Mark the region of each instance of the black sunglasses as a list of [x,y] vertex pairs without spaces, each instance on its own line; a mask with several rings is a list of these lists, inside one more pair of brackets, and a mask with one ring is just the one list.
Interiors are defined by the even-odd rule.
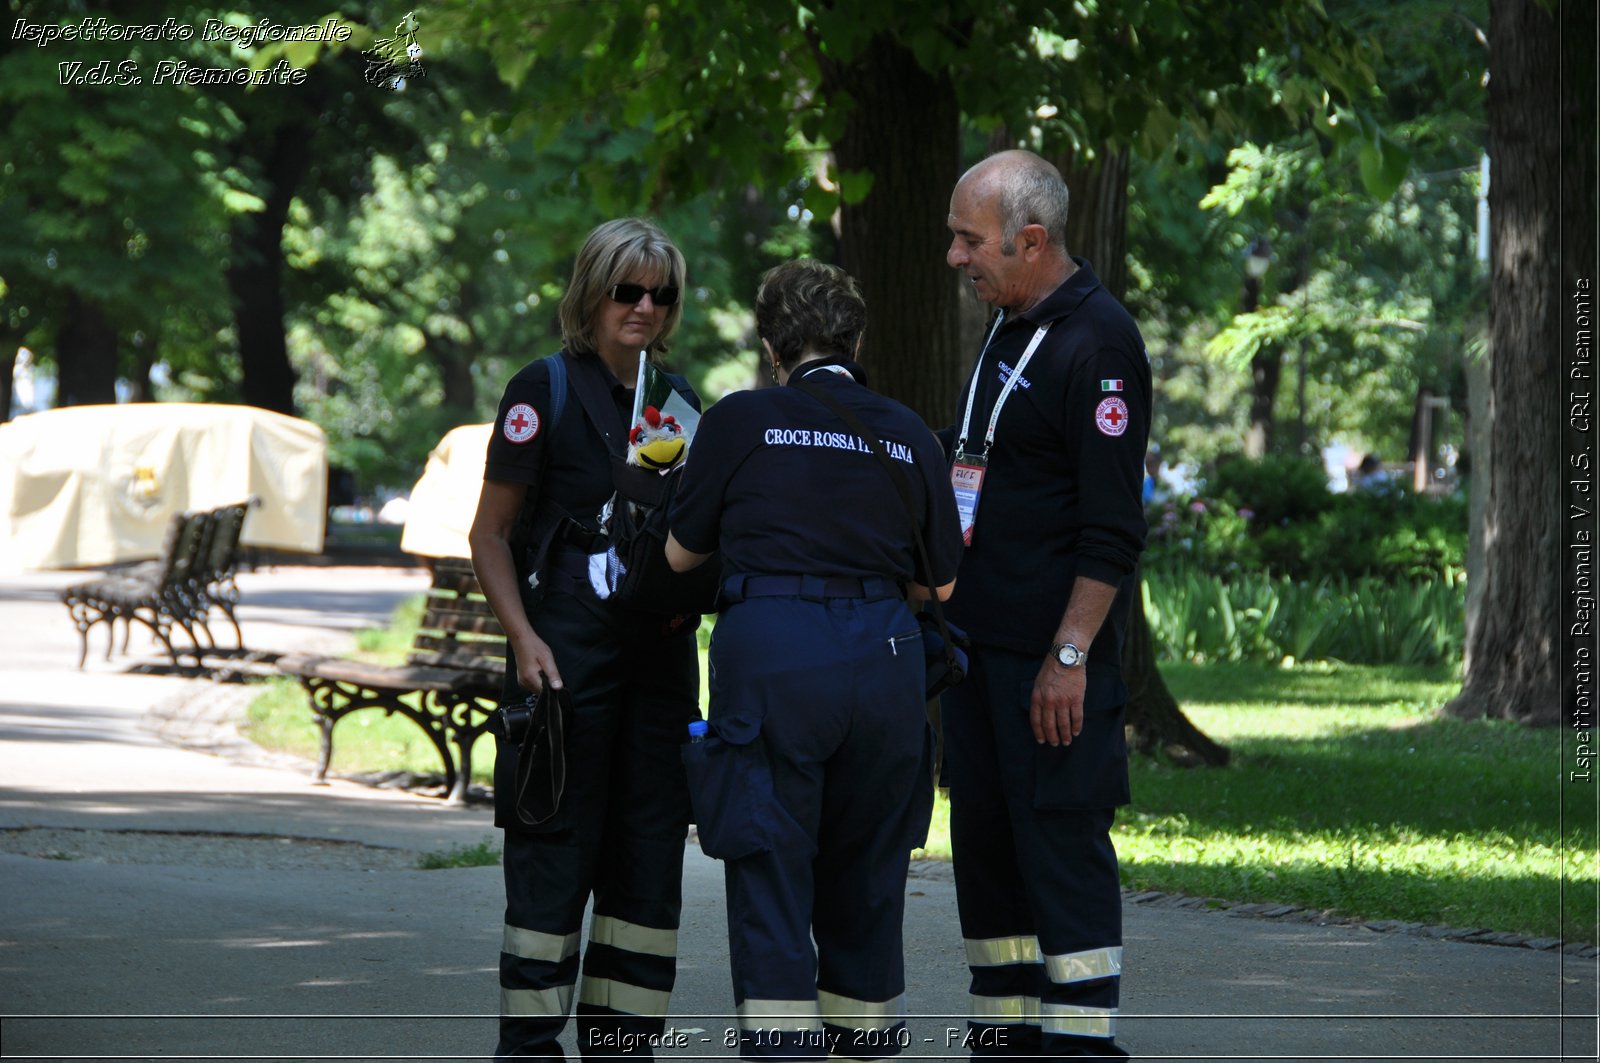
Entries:
[[647,288],[643,285],[631,283],[621,283],[613,286],[607,294],[615,302],[629,306],[636,305],[647,293],[656,306],[673,306],[678,300],[680,292],[678,286],[664,285],[653,288]]

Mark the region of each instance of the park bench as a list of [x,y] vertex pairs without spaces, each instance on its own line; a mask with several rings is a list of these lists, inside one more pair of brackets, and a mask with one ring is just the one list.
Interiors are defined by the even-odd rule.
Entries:
[[[198,666],[205,655],[219,650],[207,623],[213,610],[219,610],[234,628],[236,654],[244,649],[235,611],[239,593],[234,577],[240,555],[240,534],[252,498],[243,502],[207,510],[176,513],[167,528],[159,558],[66,587],[60,595],[80,635],[79,669],[85,665],[90,629],[103,622],[107,627],[106,660],[112,655],[118,622],[123,623],[122,652],[126,654],[132,626],[135,621],[150,630],[177,668],[182,656],[192,656]],[[187,637],[190,648],[182,648],[174,640],[175,628]]]
[[279,657],[276,668],[299,679],[308,694],[321,737],[316,782],[324,783],[332,755],[334,726],[345,716],[364,709],[382,709],[386,715],[398,714],[416,723],[436,748],[444,767],[444,785],[450,804],[464,803],[470,778],[472,747],[485,731],[499,701],[505,669],[506,642],[503,630],[484,599],[470,562],[457,559],[436,560],[422,622],[404,665],[377,665],[343,658],[300,654]]

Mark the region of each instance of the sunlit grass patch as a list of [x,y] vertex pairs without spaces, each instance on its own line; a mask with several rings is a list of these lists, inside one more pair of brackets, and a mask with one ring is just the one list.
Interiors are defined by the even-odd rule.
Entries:
[[[1337,911],[1346,916],[1486,928],[1575,940],[1593,940],[1597,854],[1592,831],[1574,817],[1563,834],[1558,805],[1559,733],[1495,721],[1442,719],[1436,710],[1460,688],[1450,669],[1323,664],[1286,669],[1264,664],[1162,665],[1162,673],[1194,723],[1233,750],[1232,764],[1224,769],[1188,769],[1139,757],[1131,765],[1134,805],[1120,810],[1114,838],[1127,888]],[[947,809],[941,797],[926,855],[948,856]],[[1566,911],[1562,909],[1564,859]]]

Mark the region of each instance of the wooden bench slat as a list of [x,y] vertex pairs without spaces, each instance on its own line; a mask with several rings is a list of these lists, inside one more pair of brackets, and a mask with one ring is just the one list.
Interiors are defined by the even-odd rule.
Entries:
[[452,663],[441,666],[503,669],[506,652],[504,642],[480,643],[442,639],[419,639],[408,655],[408,660],[430,665],[436,660],[443,662],[451,658],[459,658],[470,663],[459,665]]
[[441,613],[430,611],[419,625],[419,631],[465,633],[497,637],[504,641],[504,632],[498,620],[492,616],[486,616],[469,613]]
[[452,595],[465,596],[481,593],[475,575],[470,572],[462,573],[436,572],[433,585],[430,589],[430,596],[444,597]]
[[375,689],[450,691],[457,689],[460,678],[460,669],[414,665],[390,666],[350,660],[345,658],[293,655],[279,659],[277,666],[281,671],[304,678],[312,678],[348,682]]

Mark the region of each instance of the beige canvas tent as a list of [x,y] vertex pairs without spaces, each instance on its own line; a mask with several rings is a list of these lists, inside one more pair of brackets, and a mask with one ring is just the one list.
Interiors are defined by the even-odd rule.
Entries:
[[254,496],[261,501],[249,514],[241,539],[248,545],[317,553],[323,546],[327,475],[326,440],[322,430],[309,422],[251,407],[184,403],[73,406],[27,415],[0,426],[0,570],[95,566],[158,556],[169,517],[186,509],[208,509]]
[[430,454],[423,473],[410,494],[408,513],[401,541],[401,550],[422,556],[470,558],[467,538],[481,492],[487,447],[492,427],[489,423],[456,427],[446,434]]

